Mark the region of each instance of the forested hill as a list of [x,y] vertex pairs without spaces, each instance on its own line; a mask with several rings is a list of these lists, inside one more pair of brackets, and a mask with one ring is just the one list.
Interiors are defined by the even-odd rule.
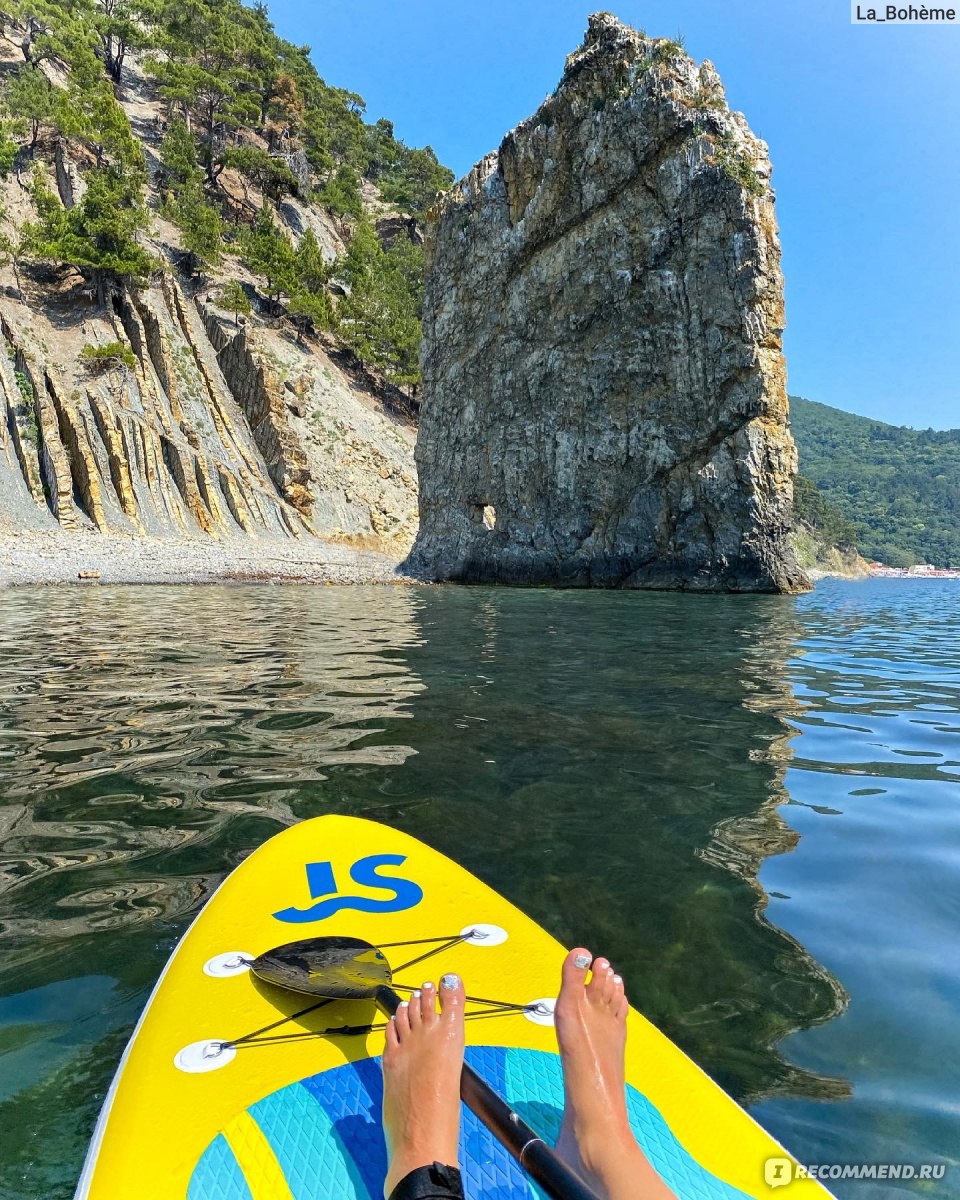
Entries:
[[[72,271],[94,285],[102,305],[110,289],[142,286],[156,272],[173,266],[189,279],[214,273],[231,257],[256,278],[264,312],[286,317],[305,334],[328,329],[365,364],[403,388],[417,386],[422,253],[418,237],[374,236],[378,220],[391,213],[416,218],[453,179],[430,148],[410,148],[397,139],[388,119],[366,124],[362,97],[319,78],[306,48],[278,36],[262,3],[249,6],[238,0],[7,0],[0,12],[0,180],[15,174],[19,187],[5,193],[0,211],[0,266],[53,268],[65,281]],[[310,218],[290,222],[288,199],[331,217],[340,245],[350,249],[335,266],[330,246],[320,246]],[[158,217],[174,227],[165,254]]]
[[0,21],[0,535],[103,533],[181,539],[324,537],[403,556],[417,529],[417,477],[413,458],[424,263],[422,214],[453,178],[430,148],[404,145],[387,119],[369,123],[361,96],[320,78],[305,46],[290,43],[273,27],[265,5],[237,0],[2,0]]
[[800,473],[815,483],[823,495],[853,526],[861,554],[899,567],[927,561],[941,567],[960,567],[960,430],[936,431],[893,426],[799,397],[790,397],[791,426],[798,447]]

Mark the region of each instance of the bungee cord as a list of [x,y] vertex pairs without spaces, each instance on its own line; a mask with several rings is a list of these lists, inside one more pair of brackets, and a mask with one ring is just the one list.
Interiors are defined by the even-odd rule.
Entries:
[[[297,1011],[234,1039],[219,1041],[217,1045],[219,1050],[243,1048],[253,1045],[265,1046],[291,1041],[307,1040],[312,1038],[364,1036],[387,1028],[387,1022],[346,1025],[315,1030],[303,1030],[269,1036],[273,1030],[300,1019],[334,1002],[341,997],[325,997]],[[470,939],[474,934],[473,929],[461,934],[388,943],[375,947],[379,950],[438,943],[435,947],[395,967],[396,972],[405,970]],[[519,1013],[542,1012],[543,1006],[539,1003],[522,1003],[465,995],[465,1002],[483,1005],[483,1009],[465,1014],[465,1020],[474,1020]],[[414,986],[393,981],[392,986],[399,991],[412,993],[419,990]]]

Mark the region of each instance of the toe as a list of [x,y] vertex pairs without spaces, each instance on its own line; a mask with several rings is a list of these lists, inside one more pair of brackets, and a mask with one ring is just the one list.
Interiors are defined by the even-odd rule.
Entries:
[[589,997],[593,1000],[599,1001],[603,999],[605,995],[607,980],[612,973],[609,962],[604,958],[598,958],[593,963],[591,977],[586,989]]
[[402,1000],[395,1014],[395,1025],[398,1039],[401,1043],[410,1036],[411,1029],[409,1017],[409,1003]]
[[564,961],[561,972],[563,990],[574,987],[583,988],[588,970],[593,959],[591,952],[583,947],[577,947],[570,951]]
[[421,1012],[422,1020],[425,1025],[430,1025],[435,1023],[437,1017],[436,1002],[436,988],[432,982],[428,981],[422,985],[421,994]]
[[440,995],[441,1019],[450,1022],[455,1022],[463,1019],[464,997],[464,989],[462,981],[458,975],[451,973],[443,976],[440,983]]
[[409,1002],[408,1013],[411,1030],[416,1031],[421,1025],[421,992],[415,989],[411,994]]
[[388,1055],[395,1051],[399,1044],[399,1039],[395,1020],[391,1019],[387,1021],[385,1031],[385,1054]]
[[608,1005],[614,1002],[617,991],[616,979],[618,978],[612,966],[609,963],[604,973],[604,977],[601,988],[601,997],[604,1003]]

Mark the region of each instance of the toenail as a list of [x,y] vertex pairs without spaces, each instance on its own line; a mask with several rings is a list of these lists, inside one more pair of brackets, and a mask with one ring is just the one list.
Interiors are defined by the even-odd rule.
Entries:
[[576,955],[574,962],[575,967],[579,969],[584,969],[590,966],[591,958],[588,954]]
[[440,981],[442,989],[449,990],[456,990],[460,985],[460,980],[458,974],[450,973],[443,976]]
[[614,974],[614,982],[618,985],[623,983],[622,977],[618,974]]
[[402,1008],[407,1008],[409,1004],[409,1002],[405,1000],[403,1000],[402,1002],[401,1000],[399,1007]]
[[421,994],[420,990],[414,990],[412,994],[413,999],[414,998],[419,998]]
[[434,987],[433,982],[427,981],[422,984],[423,990],[430,990]]

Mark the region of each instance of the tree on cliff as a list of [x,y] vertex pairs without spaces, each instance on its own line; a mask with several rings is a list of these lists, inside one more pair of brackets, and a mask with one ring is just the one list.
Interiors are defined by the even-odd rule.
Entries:
[[224,309],[233,312],[235,325],[239,325],[239,315],[250,316],[252,312],[252,306],[245,290],[238,280],[232,279],[224,287],[221,292],[219,302]]
[[93,24],[99,43],[98,52],[111,79],[116,83],[120,82],[126,55],[131,50],[141,50],[148,46],[150,41],[146,23],[150,8],[149,2],[139,4],[133,0],[94,0]]
[[149,65],[158,82],[160,92],[174,110],[179,110],[189,123],[197,122],[201,136],[201,161],[210,183],[214,185],[224,168],[223,153],[229,133],[257,120],[259,109],[250,90],[250,75],[245,59],[255,46],[250,29],[250,10],[198,0],[159,0],[157,19],[157,39],[163,54],[153,59]]
[[364,219],[359,224],[342,265],[342,273],[351,290],[337,308],[337,327],[339,336],[363,364],[380,370],[391,383],[415,389],[419,382],[420,311],[423,267],[422,249],[399,237],[389,251],[384,251],[369,221]]
[[28,124],[31,137],[29,148],[32,152],[36,149],[43,127],[56,125],[59,114],[61,91],[53,87],[41,68],[27,64],[10,83],[7,95],[7,105],[17,119]]
[[136,237],[147,225],[147,212],[137,191],[113,167],[92,170],[87,177],[87,188],[79,202],[67,210],[47,186],[40,172],[35,173],[31,192],[38,219],[25,225],[24,232],[28,256],[76,269],[94,283],[99,305],[104,306],[109,281],[135,281],[145,278],[152,266],[152,260]]
[[275,312],[278,308],[281,297],[295,291],[295,253],[290,241],[276,223],[269,205],[263,205],[252,228],[244,234],[241,243],[243,259],[249,269],[264,278],[266,285],[266,294]]

